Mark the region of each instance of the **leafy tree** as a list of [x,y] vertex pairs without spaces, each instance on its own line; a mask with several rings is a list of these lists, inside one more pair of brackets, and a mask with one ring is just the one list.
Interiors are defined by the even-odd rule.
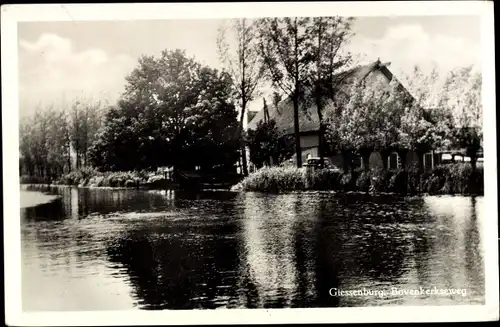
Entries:
[[103,125],[98,134],[97,139],[92,146],[89,156],[93,166],[105,171],[124,171],[142,168],[146,168],[144,161],[145,157],[151,153],[144,150],[145,145],[143,144],[145,137],[136,132],[139,126],[137,118],[125,115],[126,110],[124,101],[120,101],[117,106],[110,109],[105,116]]
[[187,138],[184,144],[184,157],[187,162],[208,169],[215,166],[224,167],[230,169],[238,159],[238,151],[241,145],[241,134],[240,125],[237,119],[237,113],[234,105],[231,99],[231,91],[232,81],[230,76],[226,73],[206,67],[200,70],[200,83],[199,88],[202,90],[196,104],[184,110],[188,116],[185,122],[188,131]]
[[265,122],[263,121],[259,121],[255,130],[248,130],[248,144],[250,151],[250,159],[257,168],[261,168],[265,164],[270,165],[271,157],[275,164],[279,164],[291,156],[294,152],[294,146],[295,146],[293,137],[281,135],[278,130],[274,119]]
[[[232,78],[236,98],[239,102],[240,112],[239,120],[241,133],[243,131],[243,123],[248,103],[253,100],[257,92],[257,87],[261,80],[263,73],[259,60],[257,31],[255,22],[249,22],[246,18],[232,20],[230,29],[224,26],[220,28],[217,43],[219,56],[221,61]],[[247,159],[245,154],[246,150],[243,141],[241,145],[243,174],[248,176]],[[232,39],[234,38],[235,50],[230,45]]]
[[20,170],[21,174],[27,174],[34,177],[48,178],[52,179],[71,169],[68,118],[65,111],[54,109],[52,106],[47,108],[37,110],[33,116],[23,118],[20,122]]
[[349,117],[347,112],[343,110],[340,110],[331,102],[325,106],[325,144],[332,152],[341,154],[343,159],[344,172],[353,171],[353,160],[357,150],[351,136],[355,130],[355,125],[353,120]]
[[[410,107],[405,110],[401,118],[401,121],[399,129],[399,150],[403,149],[401,156],[402,164],[406,164],[405,160],[406,156],[402,154],[407,152],[405,150],[412,150],[417,154],[418,160],[418,168],[421,172],[423,169],[423,158],[424,154],[445,144],[447,136],[449,136],[449,131],[450,127],[444,117],[439,119],[430,119],[430,116],[425,114],[420,108]],[[434,116],[437,118],[437,108]]]
[[459,147],[465,149],[466,155],[470,157],[473,170],[475,171],[478,154],[482,147],[483,139],[483,110],[481,98],[482,96],[482,76],[480,72],[475,72],[471,66],[451,71],[446,78],[443,89],[443,95],[440,100],[439,107],[448,108],[455,128],[453,133],[454,139],[454,145]]
[[429,74],[424,74],[420,68],[416,67],[411,75],[404,77],[410,93],[395,78],[389,83],[365,80],[348,89],[344,102],[338,101],[328,104],[326,123],[327,127],[326,136],[329,146],[337,152],[342,153],[347,167],[354,153],[362,157],[365,169],[371,152],[380,151],[385,167],[388,155],[393,151],[397,151],[401,159],[403,167],[406,167],[406,154],[410,149],[418,155],[418,170],[423,170],[423,155],[434,149],[446,149],[456,145],[465,148],[474,168],[482,138],[482,116],[480,74],[473,74],[471,67],[457,70],[449,74],[443,88],[439,84],[439,75],[435,69]]
[[313,59],[313,56],[308,45],[310,36],[307,32],[307,27],[310,22],[310,18],[287,17],[285,18],[267,18],[259,20],[259,32],[260,52],[263,64],[266,70],[267,76],[272,83],[274,87],[279,89],[285,95],[290,97],[293,103],[294,117],[294,129],[297,164],[298,168],[302,166],[301,157],[299,121],[299,107],[300,103],[304,98],[305,84],[309,75],[311,63]]
[[127,78],[126,92],[116,108],[109,112],[93,151],[93,160],[100,168],[113,170],[152,169],[161,166],[173,166],[177,169],[191,169],[198,165],[207,170],[217,165],[232,166],[237,158],[237,153],[240,136],[235,107],[231,100],[232,82],[229,75],[207,67],[203,67],[191,58],[186,57],[185,52],[177,51],[163,51],[160,58],[144,57],[139,61],[139,65]]
[[465,148],[474,168],[482,137],[482,107],[480,102],[481,82],[481,74],[474,74],[471,67],[460,68],[450,72],[444,80],[434,67],[429,74],[425,74],[417,65],[412,74],[404,76],[405,82],[415,98],[415,102],[411,104],[414,110],[406,112],[402,119],[401,149],[410,149],[415,151],[419,158],[419,168],[423,169],[423,157],[424,153],[433,149],[448,149],[455,147]]
[[102,114],[103,105],[97,101],[94,102],[89,99],[84,99],[82,100],[76,100],[71,106],[69,110],[69,131],[72,150],[73,150],[76,158],[76,168],[78,169],[84,166],[88,165],[88,156],[90,148],[96,139],[96,135],[101,125],[103,113]]
[[336,79],[341,76],[340,71],[350,64],[351,60],[351,55],[340,51],[347,43],[352,35],[350,28],[353,18],[335,17],[315,17],[305,30],[309,35],[309,45],[310,51],[313,57],[309,78],[306,84],[309,86],[312,97],[315,104],[319,120],[319,156],[323,161],[324,151],[324,135],[325,131],[323,119],[324,98],[334,99],[336,91],[336,87],[341,84]]
[[[368,171],[370,154],[374,151],[380,151],[383,157],[384,167],[386,167],[388,154],[395,148],[398,141],[398,130],[402,109],[401,99],[398,89],[398,84],[394,82],[388,84],[384,81],[361,80],[350,87],[348,91],[348,103],[331,102],[326,113],[327,119],[327,129],[326,136],[328,142],[335,152],[342,153],[346,162],[346,169],[354,154],[361,156],[364,168]],[[335,106],[342,105],[340,109]]]

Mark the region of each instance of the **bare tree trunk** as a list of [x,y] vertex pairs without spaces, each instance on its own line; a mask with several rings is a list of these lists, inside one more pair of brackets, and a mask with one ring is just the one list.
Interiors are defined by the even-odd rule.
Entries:
[[297,161],[297,167],[301,168],[302,164],[301,149],[300,139],[299,114],[299,91],[300,86],[299,81],[299,74],[298,51],[298,33],[297,18],[295,18],[294,28],[295,38],[295,49],[294,54],[295,58],[294,63],[295,61],[295,72],[294,70],[295,75],[294,77],[295,81],[293,97],[294,117],[294,126],[295,142]]
[[474,173],[476,172],[477,164],[477,153],[475,153],[470,155],[471,163],[472,172]]
[[352,153],[351,153],[347,151],[346,152],[342,152],[343,166],[344,173],[346,174],[352,171]]
[[368,149],[363,149],[359,151],[362,159],[362,167],[366,173],[367,172],[368,172],[370,168],[369,165],[369,159],[372,151]]
[[406,159],[408,152],[408,150],[406,149],[401,149],[397,151],[398,155],[400,159],[401,164],[401,168],[406,171]]
[[324,134],[322,114],[322,102],[321,95],[322,97],[321,90],[321,58],[322,36],[322,30],[321,19],[320,17],[318,36],[318,51],[316,60],[317,70],[317,79],[315,87],[315,91],[317,111],[319,123],[319,129],[318,148],[321,165],[323,168],[324,164]]
[[324,165],[324,157],[325,153],[324,146],[324,129],[322,121],[322,116],[320,108],[319,110],[318,108],[319,126],[318,145],[318,150],[321,164]]
[[388,168],[388,162],[391,152],[390,150],[383,150],[379,152],[381,157],[383,166],[383,170],[387,170]]
[[245,110],[246,110],[246,102],[244,99],[242,102],[242,109],[240,114],[240,118],[241,138],[241,153],[242,165],[243,175],[246,176],[248,175],[248,167],[246,153],[246,147],[245,142],[243,138],[244,132],[243,126]]
[[424,158],[425,152],[421,151],[417,151],[418,163],[418,170],[419,172],[423,172],[424,170]]

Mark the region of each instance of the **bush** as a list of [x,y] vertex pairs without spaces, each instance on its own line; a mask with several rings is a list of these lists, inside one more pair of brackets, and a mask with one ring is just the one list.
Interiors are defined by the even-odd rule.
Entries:
[[432,194],[482,194],[484,190],[483,168],[478,168],[473,174],[472,167],[468,164],[458,163],[456,164],[441,165],[434,168],[431,172],[422,174],[421,176],[422,184],[422,188],[421,192]]
[[65,185],[76,186],[81,183],[79,182],[82,180],[83,176],[80,171],[74,171],[69,173],[62,176],[56,183],[56,184]]
[[104,176],[102,175],[98,175],[90,178],[87,185],[92,187],[96,187],[103,186]]
[[150,175],[152,176],[148,176],[147,181],[148,184],[154,184],[159,182],[160,181],[164,181],[165,179],[166,178],[162,175]]
[[242,190],[249,191],[275,192],[284,192],[305,189],[305,172],[301,169],[290,167],[273,167],[269,168],[265,167],[265,168],[260,169],[246,177],[241,183]]
[[48,184],[51,182],[50,179],[46,178],[39,177],[35,176],[23,175],[21,176],[20,177],[20,184]]
[[407,186],[406,182],[408,175],[407,177],[407,172],[401,169],[398,169],[393,171],[389,179],[388,183],[388,187],[387,187],[389,192],[399,193],[403,194],[407,192]]
[[449,165],[445,168],[447,169],[445,181],[441,191],[443,193],[451,194],[456,193],[468,193],[471,186],[472,176],[472,166],[465,164],[456,164],[452,165]]
[[393,173],[392,171],[385,170],[381,169],[378,169],[371,171],[371,180],[370,191],[379,192],[388,192],[389,190],[390,180]]
[[432,171],[419,172],[415,167],[406,171],[400,169],[391,171],[385,171],[381,169],[376,169],[366,172],[362,170],[357,170],[352,173],[345,174],[324,169],[316,171],[308,178],[304,170],[291,167],[283,167],[263,168],[251,174],[240,183],[236,189],[251,191],[274,192],[282,192],[307,189],[316,190],[377,192],[409,193],[414,194],[422,193],[437,194],[482,194],[484,190],[483,171],[480,167],[473,173],[470,165],[461,163],[457,164],[436,166]]
[[354,174],[349,173],[345,174],[342,174],[339,181],[339,189],[343,191],[351,191],[355,189],[356,183],[356,175]]
[[311,181],[310,188],[316,190],[337,190],[341,189],[341,183],[342,173],[326,169],[320,169],[315,171],[312,175]]
[[371,182],[371,173],[370,171],[364,172],[366,171],[361,171],[363,172],[359,173],[358,177],[356,180],[356,187],[358,191],[367,192],[370,190]]
[[79,170],[71,172],[62,176],[56,183],[60,185],[81,186],[106,187],[136,187],[145,182],[145,178],[141,178],[141,174],[137,172],[107,172],[103,173],[91,168],[84,168]]
[[421,183],[420,175],[422,174],[415,168],[411,168],[406,172],[407,180],[407,192],[410,193],[414,194],[420,192],[421,188],[420,181]]
[[124,186],[127,187],[136,187],[137,185],[136,181],[129,179],[127,181],[126,179]]

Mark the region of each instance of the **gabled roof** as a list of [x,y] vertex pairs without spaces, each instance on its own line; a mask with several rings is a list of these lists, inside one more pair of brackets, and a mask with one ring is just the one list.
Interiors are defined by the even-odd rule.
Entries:
[[[291,98],[287,97],[279,103],[277,107],[273,106],[268,106],[269,115],[270,119],[274,119],[279,130],[285,135],[294,134],[294,126],[293,103]],[[392,73],[387,69],[387,64],[383,64],[378,60],[367,65],[359,66],[336,75],[336,79],[347,87],[368,76],[373,70],[379,69],[387,78],[389,82],[392,78]],[[319,120],[315,103],[303,108],[299,108],[299,129],[301,133],[316,132],[319,128]],[[247,129],[256,129],[258,122],[264,120],[264,111],[260,110],[248,124]]]

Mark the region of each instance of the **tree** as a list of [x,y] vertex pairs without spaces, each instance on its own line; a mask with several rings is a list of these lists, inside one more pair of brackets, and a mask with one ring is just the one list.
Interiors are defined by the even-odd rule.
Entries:
[[257,168],[261,168],[265,164],[270,165],[270,159],[273,153],[273,149],[277,146],[277,142],[278,136],[275,122],[276,121],[272,120],[268,122],[259,121],[255,130],[248,130],[248,144],[250,152],[250,160]]
[[310,51],[313,57],[309,78],[306,84],[310,87],[310,92],[313,96],[314,102],[316,106],[319,122],[319,155],[323,163],[324,149],[324,135],[325,131],[323,119],[324,98],[328,97],[333,100],[336,92],[335,87],[342,83],[336,83],[335,78],[341,76],[338,72],[347,66],[351,62],[351,57],[349,53],[343,54],[340,51],[347,43],[352,35],[350,28],[353,18],[335,17],[315,17],[305,31],[309,34],[309,43]]
[[93,101],[89,99],[83,99],[81,100],[76,100],[71,106],[69,110],[69,131],[72,149],[74,151],[76,159],[76,168],[78,169],[89,164],[88,159],[89,149],[96,139],[96,135],[102,123],[102,109],[103,105],[98,101]]
[[[399,130],[399,149],[412,150],[417,154],[418,160],[418,170],[423,171],[423,158],[424,154],[438,147],[445,139],[448,127],[445,121],[432,121],[417,107],[407,107],[402,115]],[[405,160],[406,156],[401,156],[402,164],[406,164]]]
[[265,164],[270,165],[271,164],[270,160],[273,159],[274,163],[279,164],[291,156],[294,152],[294,138],[287,135],[281,135],[278,130],[274,119],[265,122],[263,121],[259,121],[255,130],[248,130],[248,144],[250,151],[250,159],[257,168],[261,168]]
[[471,156],[471,162],[474,168],[481,141],[482,126],[481,86],[481,75],[473,72],[472,67],[459,68],[452,71],[443,79],[435,67],[431,70],[429,74],[425,74],[422,69],[416,66],[411,75],[402,75],[415,100],[411,105],[413,109],[406,112],[402,119],[401,148],[413,149],[417,154],[419,159],[419,170],[423,169],[423,156],[425,152],[435,149],[449,149],[457,146],[466,149],[466,155]]
[[284,95],[289,96],[293,102],[294,118],[295,149],[297,160],[297,167],[302,167],[301,157],[299,115],[299,106],[302,99],[304,99],[304,85],[308,77],[313,56],[308,45],[309,41],[309,35],[306,30],[307,27],[310,22],[310,18],[287,17],[285,18],[267,18],[259,20],[259,31],[260,53],[263,65],[266,69],[267,75],[274,87],[280,89]]
[[70,158],[69,135],[69,129],[67,116],[65,110],[56,110],[52,106],[42,109],[38,109],[33,116],[23,118],[20,122],[20,173],[35,177],[53,179],[67,172],[71,169]]
[[[263,74],[259,61],[257,32],[255,23],[244,18],[232,20],[230,31],[234,36],[236,49],[232,49],[229,42],[230,38],[227,27],[220,28],[217,43],[219,56],[221,61],[231,76],[234,84],[235,94],[240,106],[240,113],[239,120],[241,132],[243,132],[243,125],[245,114],[247,110],[247,104],[252,101],[257,93],[257,88]],[[246,152],[245,144],[242,142],[241,146],[243,175],[248,175]]]
[[209,170],[219,165],[232,166],[237,158],[240,139],[240,134],[234,105],[231,98],[232,82],[229,75],[207,67],[203,67],[192,58],[186,57],[185,52],[178,51],[163,51],[160,58],[144,57],[139,61],[139,65],[127,78],[126,92],[116,107],[107,114],[103,128],[93,150],[93,161],[103,169],[119,170],[142,169],[154,169],[160,166],[172,166],[176,169],[193,169],[196,165]]
[[325,144],[332,152],[341,154],[343,159],[343,168],[344,172],[353,171],[353,167],[352,163],[356,150],[355,145],[351,136],[353,134],[355,126],[353,120],[348,116],[346,111],[338,109],[334,103],[331,102],[325,106]]
[[446,78],[443,89],[443,95],[440,100],[440,106],[449,109],[455,129],[453,134],[454,138],[454,145],[464,149],[467,156],[471,157],[471,166],[475,171],[478,154],[482,147],[483,137],[482,123],[483,117],[482,98],[482,73],[473,71],[473,66],[469,66],[451,71]]
[[[379,151],[383,158],[384,168],[387,168],[387,157],[396,146],[398,139],[399,118],[402,112],[402,107],[400,93],[398,89],[398,84],[394,81],[390,83],[378,80],[360,80],[347,89],[348,101],[344,103],[331,102],[327,111],[327,140],[336,152],[342,153],[347,163],[345,169],[355,153],[361,156],[364,169],[368,171],[370,154],[374,151]],[[341,109],[336,108],[336,105],[342,105]]]
[[125,115],[125,102],[119,101],[118,105],[113,107],[106,113],[103,125],[98,134],[97,139],[93,144],[90,150],[89,158],[93,166],[104,171],[122,171],[137,169],[146,168],[143,159],[145,154],[144,147],[141,143],[143,138],[142,133],[138,132],[138,123],[136,118]]
[[184,110],[188,116],[185,122],[188,132],[188,137],[184,147],[186,161],[206,169],[210,169],[216,166],[230,169],[238,159],[238,151],[241,147],[242,141],[242,136],[239,123],[237,119],[237,113],[231,97],[231,89],[232,83],[231,76],[225,72],[221,72],[204,66],[200,71],[199,89],[201,89],[200,96],[196,104]]

